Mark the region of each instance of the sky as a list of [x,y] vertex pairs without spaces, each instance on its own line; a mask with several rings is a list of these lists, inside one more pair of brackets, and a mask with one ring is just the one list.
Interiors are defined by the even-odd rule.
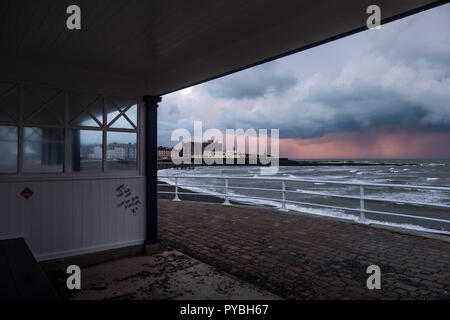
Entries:
[[172,147],[178,142],[171,142],[171,135],[174,129],[183,128],[193,133],[194,121],[202,121],[204,130],[215,127],[223,132],[227,129],[279,129],[280,141],[280,157],[303,158],[450,158],[450,3],[385,25],[379,29],[369,30],[258,66],[164,96],[158,112],[158,144]]

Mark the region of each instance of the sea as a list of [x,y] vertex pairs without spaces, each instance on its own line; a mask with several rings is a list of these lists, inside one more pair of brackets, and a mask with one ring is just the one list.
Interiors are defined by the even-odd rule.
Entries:
[[[360,221],[360,199],[335,198],[330,195],[360,196],[360,186],[332,184],[328,182],[387,184],[396,184],[416,186],[433,186],[450,188],[450,159],[338,159],[326,160],[320,159],[321,164],[325,161],[325,165],[298,166],[280,166],[276,174],[269,176],[262,175],[261,167],[255,166],[199,166],[189,170],[165,169],[158,171],[159,180],[173,185],[177,175],[179,185],[185,189],[196,192],[224,198],[224,180],[216,177],[248,177],[243,180],[229,179],[229,199],[247,205],[263,206],[281,209],[282,203],[281,181],[258,180],[265,177],[287,179],[285,183],[286,189],[286,200],[300,203],[286,202],[287,214],[307,214],[325,216],[348,220]],[[376,187],[364,187],[364,193],[366,197],[393,201],[389,202],[365,200],[364,204],[365,210],[393,213],[393,216],[379,213],[365,213],[365,223],[389,226],[435,233],[450,234],[450,209],[441,206],[450,206],[450,190],[425,190],[394,188],[388,186]],[[418,202],[422,204],[408,204],[401,201]],[[415,217],[425,217],[437,220],[423,220]],[[352,208],[356,210],[338,209],[333,207]],[[253,190],[249,188],[270,189],[274,190]],[[297,179],[308,180],[308,182],[294,181]],[[314,159],[302,159],[300,160],[317,161]],[[180,178],[183,176],[191,176],[188,178]]]

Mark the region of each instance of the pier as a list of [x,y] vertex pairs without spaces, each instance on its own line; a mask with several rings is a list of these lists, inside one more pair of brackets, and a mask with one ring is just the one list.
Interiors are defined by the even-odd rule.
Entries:
[[181,170],[194,169],[195,167],[195,165],[185,164],[176,165],[174,164],[170,161],[158,161],[157,164],[157,169],[159,170],[164,169],[168,169],[172,168]]

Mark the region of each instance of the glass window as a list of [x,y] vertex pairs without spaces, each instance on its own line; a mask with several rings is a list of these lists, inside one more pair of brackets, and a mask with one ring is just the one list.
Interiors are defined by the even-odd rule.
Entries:
[[102,131],[86,130],[76,130],[78,129],[68,131],[70,144],[69,157],[68,159],[71,164],[68,171],[75,172],[97,172],[102,171],[103,147],[103,135]]
[[69,95],[69,116],[72,124],[78,126],[99,127],[103,125],[103,98],[99,95],[94,95],[77,93],[73,93]]
[[24,127],[23,148],[23,172],[29,172],[44,173],[57,172],[59,173],[63,171],[63,129],[59,128],[46,128]]
[[18,100],[19,102],[18,94],[18,90],[17,86],[7,83],[0,82],[0,121],[9,122],[16,122],[18,119]]
[[18,142],[18,132],[17,127],[9,126],[0,126],[0,173],[16,173],[17,171]]
[[118,98],[112,98],[110,97],[107,102],[107,106],[106,110],[107,114],[107,121],[108,125],[112,128],[135,129],[137,126],[137,106],[136,101]]
[[111,128],[126,129],[134,129],[134,128],[130,122],[123,116],[122,116],[116,120],[111,126]]
[[101,172],[106,171],[137,171],[138,167],[137,158],[138,100],[133,98],[125,98],[87,92],[69,91],[60,88],[4,81],[0,81],[0,174],[23,173]]
[[24,86],[23,98],[24,100],[24,122],[31,124],[46,124],[57,125],[64,124],[65,110],[65,98],[62,90],[48,88],[28,86]]
[[106,169],[110,171],[137,171],[137,133],[119,132],[107,132],[107,156]]
[[111,128],[117,128],[134,129],[137,125],[137,105],[133,105],[119,118],[111,125]]
[[107,117],[107,124],[110,125],[111,125],[116,117],[120,115],[120,111],[111,103],[109,102],[107,105],[106,109]]
[[137,127],[137,104],[136,104],[132,106],[131,106],[125,114],[135,127]]

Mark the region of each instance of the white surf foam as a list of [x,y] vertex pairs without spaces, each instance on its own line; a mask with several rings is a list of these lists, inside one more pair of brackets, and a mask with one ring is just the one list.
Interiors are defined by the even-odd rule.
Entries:
[[[358,221],[359,217],[356,215],[349,214],[339,209],[333,209],[317,208],[294,204],[286,204],[286,209],[296,212],[349,220]],[[229,190],[228,195],[229,200],[245,204],[268,206],[281,209],[282,205],[280,201],[239,197],[240,194],[230,191]],[[450,236],[450,231],[432,229],[412,224],[404,223],[396,223],[371,219],[365,219],[369,223],[419,231],[434,233],[449,234]],[[219,192],[213,187],[183,187],[182,184],[178,184],[182,187],[191,191],[210,195],[225,199],[225,195],[221,192]],[[161,175],[173,175],[173,178],[158,178],[158,179],[171,185],[175,184],[174,178],[177,174],[181,175],[178,171],[170,169],[158,170]],[[418,198],[408,194],[404,194],[403,200],[409,199],[413,200]],[[442,195],[434,194],[434,200],[442,199]],[[427,200],[431,201],[431,196]],[[385,194],[386,197],[391,194]],[[301,191],[301,189],[297,189],[297,191]],[[185,184],[189,184],[187,181]]]

